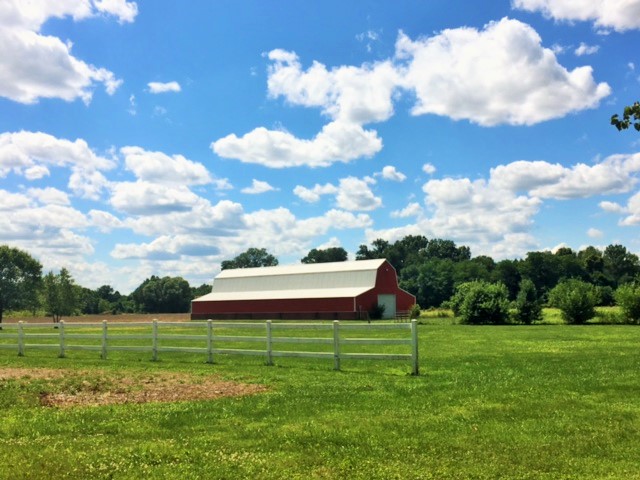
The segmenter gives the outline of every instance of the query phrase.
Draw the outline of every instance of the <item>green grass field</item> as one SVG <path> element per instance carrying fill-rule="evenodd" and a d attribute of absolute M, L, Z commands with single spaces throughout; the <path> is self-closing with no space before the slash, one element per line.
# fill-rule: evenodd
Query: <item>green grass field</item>
<path fill-rule="evenodd" d="M 95 352 L 73 352 L 65 359 L 56 358 L 55 351 L 28 352 L 24 358 L 0 349 L 0 369 L 61 369 L 81 372 L 86 379 L 80 384 L 68 375 L 48 380 L 28 377 L 0 380 L 0 479 L 115 478 L 193 479 L 199 478 L 330 479 L 427 479 L 466 478 L 640 479 L 640 327 L 610 325 L 565 326 L 557 325 L 475 327 L 450 324 L 452 319 L 431 319 L 419 327 L 422 376 L 409 376 L 410 366 L 403 362 L 343 361 L 341 373 L 333 371 L 331 361 L 307 359 L 276 359 L 276 366 L 267 367 L 260 357 L 222 357 L 214 366 L 191 354 L 164 354 L 159 362 L 149 362 L 149 354 L 121 353 L 102 361 Z M 249 396 L 183 402 L 64 407 L 41 407 L 39 400 L 44 392 L 71 392 L 79 387 L 100 389 L 113 378 L 146 379 L 159 373 L 184 374 L 203 380 L 212 377 L 266 386 L 268 391 Z"/>

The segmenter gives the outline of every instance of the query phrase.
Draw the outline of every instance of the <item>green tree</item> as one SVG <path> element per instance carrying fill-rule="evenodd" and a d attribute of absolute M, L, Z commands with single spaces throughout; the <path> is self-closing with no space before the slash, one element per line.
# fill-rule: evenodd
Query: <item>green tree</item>
<path fill-rule="evenodd" d="M 589 276 L 578 256 L 570 247 L 560 247 L 554 254 L 555 259 L 558 271 L 559 278 L 579 278 L 587 281 Z"/>
<path fill-rule="evenodd" d="M 598 295 L 595 286 L 589 283 L 576 279 L 568 279 L 562 281 L 552 289 L 549 295 L 549 305 L 560 309 L 564 320 L 570 324 L 583 324 L 595 316 L 595 307 L 598 302 Z"/>
<path fill-rule="evenodd" d="M 58 323 L 63 316 L 69 316 L 74 314 L 78 305 L 79 299 L 77 286 L 66 268 L 62 268 L 57 275 L 50 271 L 44 278 L 44 297 L 47 314 L 52 316 L 54 323 Z"/>
<path fill-rule="evenodd" d="M 243 268 L 254 268 L 259 267 L 274 266 L 278 265 L 278 261 L 276 257 L 271 254 L 264 248 L 254 248 L 252 247 L 237 256 L 231 260 L 226 260 L 221 263 L 221 270 Z"/>
<path fill-rule="evenodd" d="M 618 114 L 614 114 L 611 118 L 610 123 L 617 128 L 618 131 L 625 130 L 632 126 L 632 124 L 636 131 L 640 131 L 640 102 L 635 102 L 629 106 L 625 106 L 622 119 L 620 119 Z"/>
<path fill-rule="evenodd" d="M 360 245 L 356 255 L 356 260 L 361 260 L 381 258 L 386 258 L 396 270 L 397 274 L 400 275 L 403 269 L 410 265 L 419 263 L 425 259 L 424 254 L 425 249 L 428 243 L 426 237 L 419 235 L 409 235 L 393 243 L 387 241 L 382 239 L 377 239 L 373 241 L 370 248 L 365 245 Z"/>
<path fill-rule="evenodd" d="M 455 263 L 450 259 L 442 259 L 435 258 L 429 259 L 418 265 L 411 265 L 405 268 L 401 275 L 400 286 L 416 296 L 417 303 L 425 308 L 434 307 L 438 307 L 444 302 L 450 299 L 454 291 L 454 279 Z"/>
<path fill-rule="evenodd" d="M 103 301 L 98 295 L 96 291 L 83 287 L 79 287 L 78 291 L 79 295 L 79 306 L 81 314 L 97 314 L 102 312 L 100 302 Z"/>
<path fill-rule="evenodd" d="M 615 292 L 615 297 L 616 303 L 620 308 L 627 322 L 638 324 L 640 323 L 640 284 L 636 283 L 628 283 L 620 286 Z"/>
<path fill-rule="evenodd" d="M 364 260 L 382 258 L 386 258 L 387 250 L 389 246 L 389 242 L 385 240 L 381 239 L 377 239 L 372 242 L 372 249 L 368 249 L 367 245 L 360 245 L 358 250 L 356 253 L 356 260 Z"/>
<path fill-rule="evenodd" d="M 522 278 L 528 278 L 534 283 L 536 290 L 543 299 L 551 289 L 553 289 L 560 279 L 562 274 L 558 257 L 548 251 L 541 252 L 531 252 L 527 253 L 526 258 L 518 264 Z"/>
<path fill-rule="evenodd" d="M 166 277 L 160 278 L 156 276 L 152 276 L 144 281 L 131 295 L 132 298 L 136 305 L 136 310 L 141 312 L 152 313 L 183 313 L 189 311 L 191 296 L 191 288 L 186 280 L 180 277 Z"/>
<path fill-rule="evenodd" d="M 425 258 L 424 253 L 429 241 L 426 237 L 419 235 L 408 235 L 388 246 L 384 256 L 394 267 L 399 276 L 407 266 L 421 263 Z"/>
<path fill-rule="evenodd" d="M 191 287 L 191 297 L 192 299 L 201 297 L 211 292 L 212 290 L 212 285 L 210 284 L 203 284 L 198 287 Z"/>
<path fill-rule="evenodd" d="M 640 272 L 640 264 L 638 256 L 628 251 L 624 246 L 618 244 L 612 245 L 606 247 L 603 253 L 604 273 L 613 287 L 632 281 Z"/>
<path fill-rule="evenodd" d="M 308 264 L 338 262 L 346 261 L 348 257 L 347 251 L 341 247 L 332 247 L 325 249 L 311 249 L 306 256 L 301 259 L 301 263 Z"/>
<path fill-rule="evenodd" d="M 120 293 L 116 291 L 109 285 L 103 285 L 96 289 L 96 293 L 99 298 L 104 300 L 110 303 L 117 301 L 120 296 Z"/>
<path fill-rule="evenodd" d="M 589 246 L 578 252 L 577 257 L 583 269 L 588 276 L 589 282 L 595 285 L 602 286 L 610 286 L 610 281 L 604 273 L 604 260 L 602 251 L 592 246 Z"/>
<path fill-rule="evenodd" d="M 452 302 L 455 311 L 460 317 L 461 324 L 501 324 L 506 323 L 509 313 L 508 291 L 504 285 L 499 283 L 490 283 L 482 281 L 465 282 L 458 286 Z"/>
<path fill-rule="evenodd" d="M 542 319 L 542 306 L 537 294 L 535 287 L 532 281 L 528 279 L 525 279 L 521 281 L 515 304 L 516 308 L 515 318 L 520 322 L 527 324 L 531 324 Z"/>
<path fill-rule="evenodd" d="M 4 245 L 0 245 L 0 325 L 2 322 L 4 311 L 15 309 L 27 308 L 33 305 L 37 298 L 37 293 L 41 283 L 42 268 L 41 264 L 30 255 L 24 251 Z"/>
<path fill-rule="evenodd" d="M 387 259 L 396 270 L 397 274 L 401 275 L 403 270 L 409 266 L 421 264 L 431 259 L 450 260 L 454 262 L 460 262 L 470 259 L 470 249 L 465 246 L 458 247 L 452 240 L 437 239 L 429 240 L 421 235 L 409 235 L 393 243 L 378 238 L 372 242 L 371 248 L 365 245 L 361 245 L 356 253 L 356 260 L 383 258 Z"/>
<path fill-rule="evenodd" d="M 491 281 L 492 273 L 495 267 L 495 263 L 492 258 L 485 256 L 479 256 L 468 260 L 463 260 L 455 263 L 454 272 L 454 279 L 456 284 L 476 280 Z"/>
<path fill-rule="evenodd" d="M 502 282 L 507 287 L 509 294 L 509 300 L 515 300 L 519 290 L 520 283 L 522 279 L 519 266 L 519 260 L 513 260 L 505 259 L 497 263 L 494 270 L 492 272 L 492 283 Z"/>
<path fill-rule="evenodd" d="M 454 261 L 458 261 L 469 260 L 471 257 L 470 249 L 466 246 L 457 247 L 454 241 L 437 238 L 435 239 L 429 240 L 425 250 L 425 256 L 429 258 L 450 259 Z"/>

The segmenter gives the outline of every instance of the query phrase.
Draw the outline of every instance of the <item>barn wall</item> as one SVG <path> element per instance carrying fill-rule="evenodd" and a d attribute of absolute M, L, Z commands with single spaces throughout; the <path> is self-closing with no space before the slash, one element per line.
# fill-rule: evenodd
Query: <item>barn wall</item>
<path fill-rule="evenodd" d="M 356 312 L 306 312 L 274 312 L 230 313 L 199 313 L 201 314 L 191 313 L 191 320 L 235 320 L 356 320 L 366 318 L 361 316 Z"/>
<path fill-rule="evenodd" d="M 192 302 L 192 319 L 221 318 L 289 318 L 294 314 L 293 318 L 327 318 L 326 314 L 330 314 L 330 318 L 347 313 L 349 317 L 353 317 L 354 307 L 354 298 L 320 298 L 316 299 L 261 300 L 237 301 Z M 325 314 L 321 317 L 317 314 Z"/>

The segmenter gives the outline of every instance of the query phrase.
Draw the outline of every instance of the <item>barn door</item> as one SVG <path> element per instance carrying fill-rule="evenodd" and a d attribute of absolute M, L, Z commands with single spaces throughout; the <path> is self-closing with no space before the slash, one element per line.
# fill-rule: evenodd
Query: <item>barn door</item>
<path fill-rule="evenodd" d="M 396 295 L 390 294 L 379 294 L 378 297 L 378 305 L 384 305 L 385 307 L 383 318 L 395 318 L 396 312 Z"/>

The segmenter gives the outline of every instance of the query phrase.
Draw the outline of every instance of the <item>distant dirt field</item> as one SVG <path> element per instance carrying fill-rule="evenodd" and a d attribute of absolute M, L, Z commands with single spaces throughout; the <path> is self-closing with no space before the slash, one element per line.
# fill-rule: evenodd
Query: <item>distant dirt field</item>
<path fill-rule="evenodd" d="M 182 313 L 178 314 L 132 314 L 110 315 L 86 315 L 61 318 L 67 323 L 93 323 L 105 320 L 109 322 L 150 322 L 155 319 L 166 322 L 183 322 L 190 321 L 190 313 Z M 6 317 L 3 318 L 3 323 L 16 323 L 20 321 L 31 323 L 52 323 L 52 317 L 36 316 L 38 317 L 22 317 L 18 318 Z"/>

